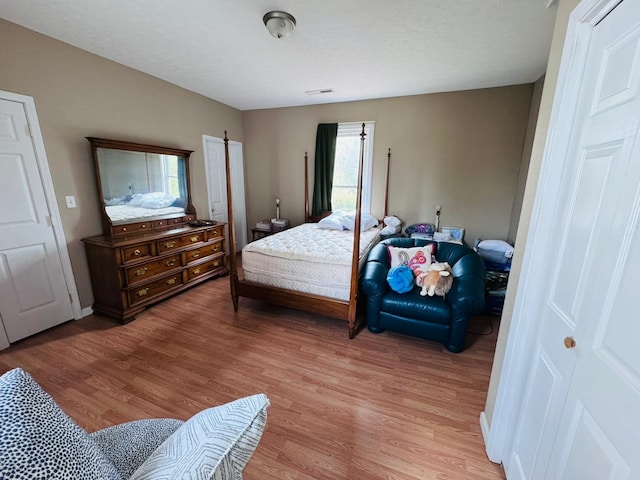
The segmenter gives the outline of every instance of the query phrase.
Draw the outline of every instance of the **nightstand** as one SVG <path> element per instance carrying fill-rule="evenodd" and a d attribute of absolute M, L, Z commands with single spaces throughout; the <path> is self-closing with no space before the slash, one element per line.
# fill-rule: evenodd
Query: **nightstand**
<path fill-rule="evenodd" d="M 280 220 L 285 223 L 281 225 L 277 225 L 273 223 L 270 223 L 270 227 L 268 228 L 262 226 L 253 228 L 251 229 L 252 235 L 252 241 L 283 231 L 291 227 L 289 220 L 285 219 Z"/>

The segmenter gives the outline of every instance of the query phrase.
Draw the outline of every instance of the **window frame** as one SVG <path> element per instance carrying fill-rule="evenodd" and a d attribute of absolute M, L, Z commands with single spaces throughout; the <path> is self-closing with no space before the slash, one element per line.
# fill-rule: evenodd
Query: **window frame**
<path fill-rule="evenodd" d="M 338 128 L 337 137 L 351 137 L 355 136 L 359 137 L 362 132 L 362 123 L 365 124 L 364 160 L 363 165 L 362 191 L 361 212 L 370 214 L 371 209 L 372 187 L 373 153 L 373 148 L 375 125 L 375 121 L 366 121 L 364 122 L 346 122 L 338 123 Z"/>

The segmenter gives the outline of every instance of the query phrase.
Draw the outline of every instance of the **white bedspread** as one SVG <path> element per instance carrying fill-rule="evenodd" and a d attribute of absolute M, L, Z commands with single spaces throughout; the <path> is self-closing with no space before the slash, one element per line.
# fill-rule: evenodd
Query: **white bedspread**
<path fill-rule="evenodd" d="M 353 232 L 323 229 L 314 224 L 309 223 L 262 238 L 245 246 L 242 252 L 242 264 L 246 280 L 266 285 L 320 295 L 348 301 L 350 291 L 351 267 L 353 243 Z M 360 257 L 359 268 L 364 263 L 369 251 L 380 239 L 380 230 L 376 227 L 361 233 L 360 242 Z"/>
<path fill-rule="evenodd" d="M 113 205 L 111 206 L 106 206 L 106 211 L 112 223 L 120 221 L 151 217 L 159 216 L 177 213 L 184 213 L 184 208 L 178 207 L 169 207 L 153 209 L 146 208 L 127 205 Z"/>

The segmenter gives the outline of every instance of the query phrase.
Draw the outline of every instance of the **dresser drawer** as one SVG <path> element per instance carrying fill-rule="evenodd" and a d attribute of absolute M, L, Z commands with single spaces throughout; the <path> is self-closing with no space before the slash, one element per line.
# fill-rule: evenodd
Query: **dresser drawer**
<path fill-rule="evenodd" d="M 222 268 L 224 265 L 225 256 L 221 256 L 201 264 L 187 269 L 188 282 L 200 276 L 215 270 Z"/>
<path fill-rule="evenodd" d="M 186 256 L 186 263 L 189 263 L 198 260 L 202 259 L 208 256 L 217 254 L 223 251 L 223 242 L 221 238 L 220 240 L 207 244 L 198 248 L 189 250 L 185 252 Z"/>
<path fill-rule="evenodd" d="M 126 270 L 127 284 L 130 285 L 142 281 L 146 279 L 182 266 L 180 253 L 163 259 L 150 262 L 145 264 L 127 268 Z"/>
<path fill-rule="evenodd" d="M 122 259 L 123 263 L 125 263 L 141 259 L 146 257 L 150 257 L 152 254 L 151 243 L 147 243 L 145 244 L 141 244 L 129 247 L 122 248 Z"/>
<path fill-rule="evenodd" d="M 208 231 L 207 236 L 207 240 L 212 240 L 218 237 L 222 237 L 224 232 L 224 227 L 225 226 L 221 225 L 209 230 Z"/>
<path fill-rule="evenodd" d="M 196 232 L 186 235 L 169 239 L 165 239 L 158 241 L 158 252 L 159 254 L 178 250 L 186 246 L 193 244 L 204 241 L 205 235 L 205 231 Z"/>
<path fill-rule="evenodd" d="M 168 226 L 169 225 L 177 225 L 194 221 L 195 220 L 195 216 L 190 214 L 182 217 L 173 218 L 169 219 L 166 220 Z"/>
<path fill-rule="evenodd" d="M 181 272 L 176 274 L 150 283 L 145 285 L 128 290 L 127 294 L 128 298 L 129 306 L 133 306 L 146 301 L 160 294 L 175 288 L 183 284 Z"/>
<path fill-rule="evenodd" d="M 124 234 L 128 234 L 145 231 L 146 230 L 150 230 L 152 227 L 152 222 L 142 222 L 140 223 L 136 223 L 119 226 L 113 226 L 113 234 L 116 235 Z"/>

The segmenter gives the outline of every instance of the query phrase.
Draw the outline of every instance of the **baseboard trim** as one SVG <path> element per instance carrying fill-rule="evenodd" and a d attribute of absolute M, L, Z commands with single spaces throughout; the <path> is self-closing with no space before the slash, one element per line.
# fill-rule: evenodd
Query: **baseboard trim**
<path fill-rule="evenodd" d="M 488 418 L 486 412 L 482 411 L 480 415 L 479 420 L 482 435 L 485 446 L 485 450 L 490 461 L 497 463 L 501 463 L 499 459 L 492 458 L 488 449 L 490 434 L 490 428 Z"/>

